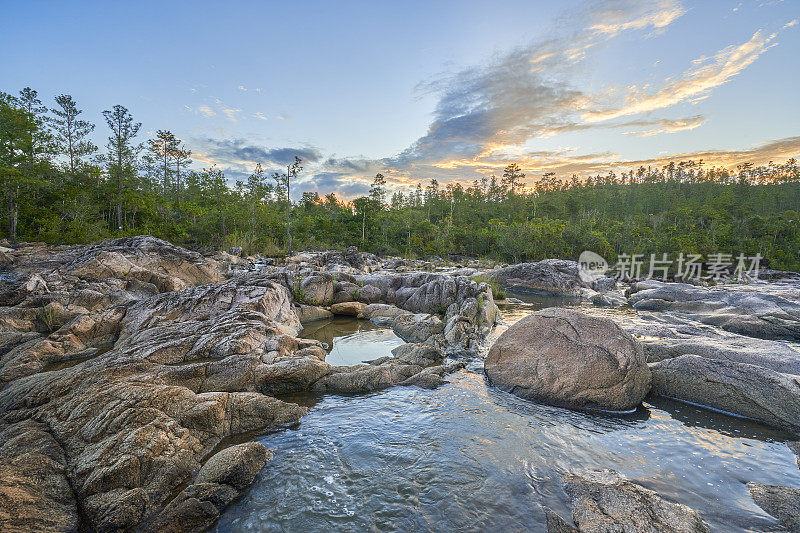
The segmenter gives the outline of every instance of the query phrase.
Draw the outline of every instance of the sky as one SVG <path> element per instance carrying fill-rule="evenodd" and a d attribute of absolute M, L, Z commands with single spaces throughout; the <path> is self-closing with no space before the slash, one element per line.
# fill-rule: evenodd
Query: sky
<path fill-rule="evenodd" d="M 160 129 L 172 130 L 193 152 L 193 168 L 220 167 L 231 183 L 246 179 L 258 162 L 268 171 L 279 170 L 298 154 L 305 165 L 294 192 L 311 191 L 351 198 L 366 193 L 376 172 L 384 173 L 391 188 L 403 190 L 435 177 L 440 183 L 469 183 L 515 162 L 525 171 L 529 185 L 546 172 L 580 176 L 690 159 L 727 167 L 746 161 L 758 164 L 800 156 L 800 70 L 800 0 L 684 1 L 678 0 L 542 1 L 419 1 L 389 2 L 151 1 L 121 2 L 2 0 L 4 46 L 0 48 L 0 90 L 13 93 L 30 85 L 51 108 L 56 94 L 71 94 L 84 112 L 82 117 L 97 124 L 93 141 L 103 147 L 108 133 L 101 112 L 116 104 L 125 105 L 142 125 L 139 140 L 144 141 Z"/>

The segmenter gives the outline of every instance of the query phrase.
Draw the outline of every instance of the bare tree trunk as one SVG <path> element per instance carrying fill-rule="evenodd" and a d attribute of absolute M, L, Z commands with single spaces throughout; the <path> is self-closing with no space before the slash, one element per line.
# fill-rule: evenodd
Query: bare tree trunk
<path fill-rule="evenodd" d="M 288 256 L 292 256 L 292 247 L 290 225 L 290 211 L 291 207 L 290 198 L 290 186 L 291 166 L 287 167 L 286 183 L 287 215 L 286 222 L 287 234 L 287 238 Z"/>
<path fill-rule="evenodd" d="M 180 169 L 180 160 L 177 160 L 177 164 L 176 169 L 177 169 L 176 178 L 176 201 L 178 210 L 180 210 L 180 194 L 181 190 Z"/>
<path fill-rule="evenodd" d="M 118 231 L 121 231 L 123 227 L 123 212 L 121 203 L 118 203 L 116 207 L 116 211 L 117 225 Z"/>
<path fill-rule="evenodd" d="M 9 240 L 11 242 L 16 242 L 17 216 L 17 208 L 14 188 L 10 187 L 9 190 L 9 218 L 8 222 Z"/>
<path fill-rule="evenodd" d="M 168 176 L 168 151 L 166 147 L 166 141 L 164 144 L 164 162 L 163 169 L 164 173 L 163 182 L 163 194 L 165 198 L 168 196 L 168 187 L 169 183 Z"/>

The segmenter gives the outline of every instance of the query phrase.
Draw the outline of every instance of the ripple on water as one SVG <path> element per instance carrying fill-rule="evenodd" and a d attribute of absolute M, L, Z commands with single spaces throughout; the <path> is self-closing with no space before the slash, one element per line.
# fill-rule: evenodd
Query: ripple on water
<path fill-rule="evenodd" d="M 734 531 L 770 530 L 777 523 L 752 502 L 745 484 L 749 481 L 800 487 L 800 475 L 793 454 L 783 442 L 790 436 L 755 423 L 673 401 L 654 400 L 630 415 L 614 416 L 576 412 L 529 402 L 486 386 L 480 359 L 449 378 L 451 383 L 433 391 L 403 386 L 368 395 L 286 398 L 312 407 L 298 428 L 267 435 L 259 440 L 277 453 L 245 496 L 222 515 L 217 531 L 467 531 L 506 530 L 545 531 L 541 504 L 568 518 L 571 506 L 560 482 L 564 474 L 610 467 L 669 499 L 696 508 L 715 530 Z M 339 317 L 309 326 L 300 334 L 332 345 L 328 361 L 334 364 L 352 364 L 389 354 L 392 347 L 403 343 L 387 330 L 362 321 Z M 523 304 L 502 306 L 504 322 L 491 337 L 535 310 L 556 305 L 566 307 L 583 306 L 579 300 L 510 290 L 508 295 L 524 300 Z M 620 313 L 594 308 L 593 313 Z"/>
<path fill-rule="evenodd" d="M 297 428 L 270 435 L 260 440 L 277 453 L 246 495 L 221 516 L 217 531 L 510 530 L 543 530 L 541 505 L 547 505 L 563 516 L 569 516 L 568 499 L 561 485 L 562 474 L 610 467 L 671 499 L 698 509 L 711 525 L 728 531 L 767 528 L 776 523 L 753 503 L 744 484 L 749 481 L 800 486 L 800 476 L 793 453 L 782 443 L 788 436 L 760 425 L 674 402 L 658 401 L 628 416 L 614 417 L 582 413 L 535 404 L 489 388 L 480 372 L 461 372 L 450 377 L 452 383 L 434 391 L 402 386 L 371 395 L 352 397 L 328 396 L 321 398 Z"/>

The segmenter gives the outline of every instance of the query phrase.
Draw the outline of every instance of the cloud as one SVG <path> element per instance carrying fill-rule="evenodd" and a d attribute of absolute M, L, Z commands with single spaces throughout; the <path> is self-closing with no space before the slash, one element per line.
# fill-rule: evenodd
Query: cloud
<path fill-rule="evenodd" d="M 709 96 L 713 89 L 726 83 L 754 62 L 764 52 L 777 44 L 773 42 L 778 33 L 767 34 L 760 29 L 747 41 L 739 45 L 731 45 L 721 50 L 711 58 L 699 58 L 693 62 L 695 66 L 684 73 L 679 79 L 666 84 L 654 93 L 648 93 L 645 88 L 637 87 L 629 88 L 623 105 L 613 105 L 603 110 L 588 110 L 581 115 L 584 121 L 591 123 L 613 119 L 628 115 L 640 114 L 666 108 L 685 101 L 696 102 Z"/>
<path fill-rule="evenodd" d="M 388 162 L 399 167 L 415 164 L 432 164 L 444 161 L 480 159 L 498 151 L 522 145 L 531 139 L 571 129 L 587 129 L 579 115 L 598 97 L 578 88 L 570 81 L 574 76 L 573 67 L 584 59 L 590 50 L 623 31 L 661 30 L 683 14 L 684 10 L 676 0 L 641 2 L 630 0 L 615 0 L 604 3 L 593 3 L 580 14 L 580 19 L 589 21 L 587 28 L 562 38 L 553 38 L 515 50 L 484 65 L 469 68 L 419 85 L 420 92 L 435 93 L 439 96 L 432 121 L 426 133 L 411 146 Z"/>
<path fill-rule="evenodd" d="M 233 122 L 238 122 L 238 118 L 237 115 L 243 110 L 236 108 L 222 108 L 221 110 L 223 114 L 225 114 L 228 119 Z"/>
<path fill-rule="evenodd" d="M 266 116 L 261 112 L 255 112 L 253 116 L 262 120 L 268 120 L 268 117 Z"/>
<path fill-rule="evenodd" d="M 370 185 L 370 181 L 366 179 L 355 179 L 350 175 L 346 173 L 336 172 L 320 172 L 306 176 L 302 176 L 295 186 L 297 190 L 313 192 L 317 192 L 322 195 L 334 192 L 341 198 L 349 199 L 364 195 L 369 192 Z"/>
<path fill-rule="evenodd" d="M 666 27 L 686 12 L 679 2 L 674 0 L 663 0 L 652 2 L 641 2 L 633 3 L 621 0 L 610 0 L 594 7 L 590 17 L 591 21 L 588 30 L 606 35 L 615 35 L 624 31 L 648 29 L 660 30 Z"/>
<path fill-rule="evenodd" d="M 203 105 L 198 107 L 198 111 L 200 112 L 207 117 L 212 117 L 216 115 L 216 112 L 208 106 Z"/>
<path fill-rule="evenodd" d="M 254 167 L 257 162 L 265 166 L 276 166 L 280 167 L 293 163 L 295 155 L 299 157 L 306 163 L 316 163 L 322 158 L 322 154 L 317 148 L 305 146 L 299 147 L 269 148 L 254 145 L 243 139 L 223 139 L 201 138 L 192 140 L 192 145 L 198 152 L 195 158 L 207 164 L 216 164 L 224 169 L 228 167 L 240 170 Z"/>
<path fill-rule="evenodd" d="M 238 88 L 241 91 L 246 92 L 247 90 L 243 85 L 239 85 Z"/>
<path fill-rule="evenodd" d="M 665 119 L 653 121 L 634 121 L 622 124 L 616 127 L 635 126 L 656 126 L 652 128 L 637 132 L 624 132 L 624 134 L 640 137 L 648 137 L 663 133 L 674 133 L 682 131 L 692 130 L 704 124 L 706 120 L 704 116 L 700 115 L 674 120 Z"/>

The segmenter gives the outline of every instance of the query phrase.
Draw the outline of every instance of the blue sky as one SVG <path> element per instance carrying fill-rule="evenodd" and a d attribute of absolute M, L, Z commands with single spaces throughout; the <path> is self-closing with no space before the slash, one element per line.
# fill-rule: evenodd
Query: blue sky
<path fill-rule="evenodd" d="M 37 90 L 49 106 L 55 94 L 70 93 L 97 127 L 94 140 L 102 146 L 106 133 L 100 112 L 117 103 L 125 105 L 142 124 L 142 142 L 158 129 L 170 129 L 194 151 L 196 169 L 216 163 L 231 180 L 243 178 L 257 162 L 275 169 L 295 152 L 306 157 L 303 190 L 333 191 L 347 197 L 363 193 L 375 172 L 384 172 L 395 187 L 407 187 L 419 180 L 470 181 L 518 161 L 531 180 L 548 171 L 583 174 L 692 157 L 722 165 L 783 159 L 800 155 L 797 55 L 800 50 L 800 2 L 789 0 L 702 1 L 510 2 L 40 2 L 34 0 L 4 4 L 6 46 L 0 49 L 1 90 L 15 92 L 27 85 Z"/>

